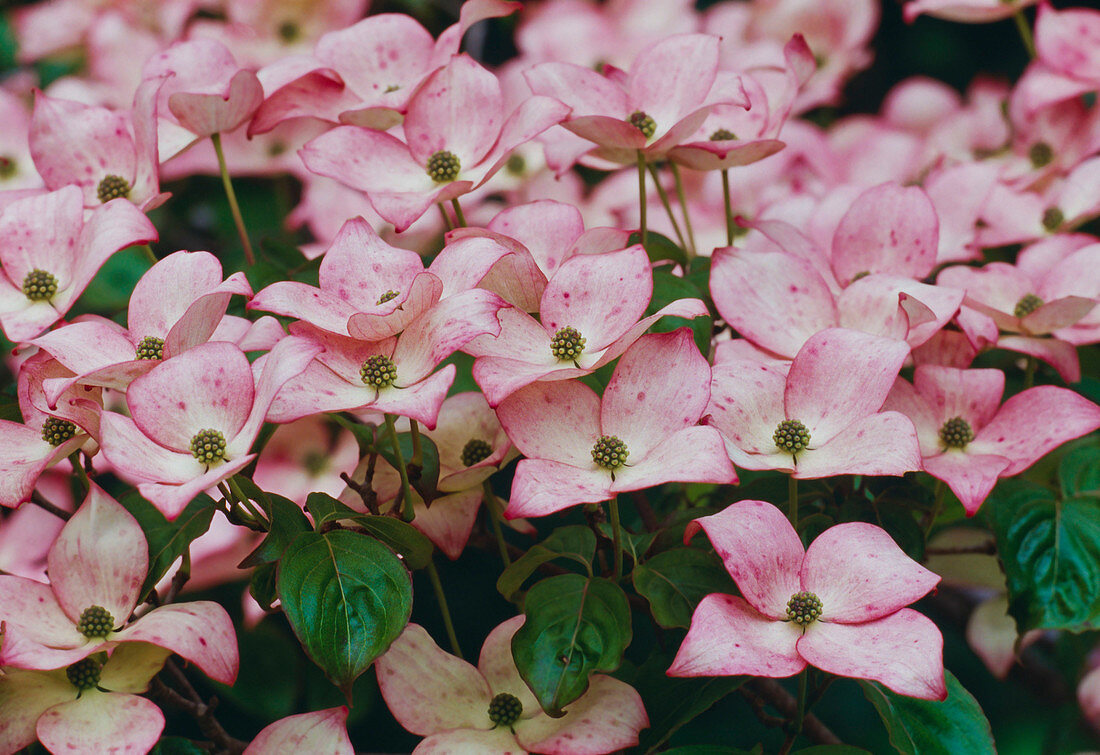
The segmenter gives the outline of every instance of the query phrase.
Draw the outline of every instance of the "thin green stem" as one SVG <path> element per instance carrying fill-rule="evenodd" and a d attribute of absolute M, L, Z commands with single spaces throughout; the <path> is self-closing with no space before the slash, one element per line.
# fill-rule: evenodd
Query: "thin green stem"
<path fill-rule="evenodd" d="M 1013 17 L 1017 28 L 1025 48 L 1030 58 L 1034 59 L 1038 56 L 1033 36 L 1032 31 L 1023 10 L 1018 10 Z"/>
<path fill-rule="evenodd" d="M 456 223 L 457 227 L 467 227 L 467 223 L 457 197 L 450 200 L 455 214 Z"/>
<path fill-rule="evenodd" d="M 792 474 L 788 478 L 788 495 L 789 499 L 788 506 L 788 517 L 793 527 L 797 530 L 799 518 L 798 483 L 797 479 Z"/>
<path fill-rule="evenodd" d="M 450 231 L 454 229 L 454 225 L 442 202 L 437 202 L 437 207 L 442 217 L 447 231 Z"/>
<path fill-rule="evenodd" d="M 429 561 L 425 569 L 433 588 L 441 613 L 448 638 L 454 655 L 461 659 L 464 657 L 459 645 L 438 571 L 433 561 Z"/>
<path fill-rule="evenodd" d="M 1025 389 L 1029 389 L 1033 387 L 1037 368 L 1037 358 L 1028 354 L 1025 369 Z"/>
<path fill-rule="evenodd" d="M 82 487 L 83 493 L 86 495 L 90 490 L 91 484 L 86 472 L 80 462 L 79 451 L 74 451 L 68 458 L 73 469 Z"/>
<path fill-rule="evenodd" d="M 678 166 L 674 163 L 669 163 L 673 176 L 686 231 L 687 238 L 690 245 L 689 258 L 697 256 L 697 250 L 695 242 L 693 229 L 691 221 L 682 179 Z"/>
<path fill-rule="evenodd" d="M 423 463 L 423 453 L 421 437 L 417 420 L 410 420 L 410 424 L 412 443 L 412 456 L 409 461 L 409 464 L 418 467 L 422 467 Z"/>
<path fill-rule="evenodd" d="M 923 525 L 926 538 L 931 531 L 943 507 L 946 493 L 946 486 L 942 480 L 937 480 L 935 485 L 933 506 L 926 519 Z"/>
<path fill-rule="evenodd" d="M 501 525 L 501 512 L 498 501 L 492 489 L 488 479 L 483 482 L 483 494 L 486 508 L 503 564 L 505 568 L 511 565 L 511 561 Z"/>
<path fill-rule="evenodd" d="M 610 521 L 612 529 L 614 558 L 614 577 L 616 581 L 622 580 L 623 572 L 623 551 L 622 532 L 617 497 L 612 497 L 609 502 Z"/>
<path fill-rule="evenodd" d="M 240 210 L 236 195 L 232 185 L 222 146 L 220 133 L 216 133 L 210 136 L 214 146 L 224 187 L 231 213 L 241 241 L 246 261 L 249 266 L 255 265 L 255 258 Z"/>
<path fill-rule="evenodd" d="M 399 474 L 401 486 L 398 499 L 395 503 L 395 507 L 400 507 L 402 519 L 406 521 L 411 521 L 415 518 L 415 514 L 406 464 L 395 427 L 395 416 L 391 414 L 385 414 L 385 422 L 393 451 L 397 461 L 397 470 Z"/>
<path fill-rule="evenodd" d="M 656 166 L 652 164 L 648 166 L 662 204 L 671 223 L 679 244 L 687 254 L 687 247 L 685 239 L 682 233 L 678 222 L 673 213 L 668 195 L 664 188 L 660 182 Z"/>
<path fill-rule="evenodd" d="M 139 247 L 144 253 L 150 262 L 150 263 L 155 265 L 159 261 L 155 254 L 152 250 L 149 244 L 144 244 Z"/>
<path fill-rule="evenodd" d="M 796 737 L 801 733 L 803 726 L 806 707 L 808 676 L 809 667 L 805 667 L 799 675 L 798 684 L 797 705 L 794 722 L 794 733 Z"/>
<path fill-rule="evenodd" d="M 253 504 L 249 498 L 243 491 L 237 481 L 235 476 L 228 478 L 228 484 L 230 489 L 238 501 L 247 512 L 260 524 L 270 530 L 270 523 L 267 519 Z"/>
<path fill-rule="evenodd" d="M 734 221 L 731 202 L 729 175 L 728 169 L 723 169 L 721 172 L 724 200 L 726 227 L 727 245 L 732 247 L 734 236 Z"/>
<path fill-rule="evenodd" d="M 647 243 L 646 192 L 645 169 L 646 161 L 643 151 L 639 149 L 637 152 L 637 163 L 639 190 L 639 202 L 640 234 L 641 242 L 643 246 Z"/>

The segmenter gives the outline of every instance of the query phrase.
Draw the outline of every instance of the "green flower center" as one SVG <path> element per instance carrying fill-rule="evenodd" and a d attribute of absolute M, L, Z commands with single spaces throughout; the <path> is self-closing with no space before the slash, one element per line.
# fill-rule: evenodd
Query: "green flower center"
<path fill-rule="evenodd" d="M 55 447 L 59 446 L 68 440 L 74 437 L 77 428 L 73 422 L 55 417 L 48 417 L 43 424 L 42 433 L 42 439 Z"/>
<path fill-rule="evenodd" d="M 77 630 L 87 638 L 105 638 L 114 630 L 114 618 L 108 610 L 98 605 L 94 605 L 85 609 L 81 614 L 77 624 Z"/>
<path fill-rule="evenodd" d="M 1028 293 L 1021 298 L 1014 307 L 1014 315 L 1020 319 L 1032 313 L 1041 307 L 1044 303 L 1042 299 L 1033 293 Z"/>
<path fill-rule="evenodd" d="M 713 132 L 709 138 L 710 141 L 725 141 L 734 140 L 737 138 L 734 133 L 726 129 L 719 129 Z"/>
<path fill-rule="evenodd" d="M 9 156 L 0 155 L 0 180 L 5 180 L 14 176 L 17 170 L 17 163 Z"/>
<path fill-rule="evenodd" d="M 788 452 L 793 455 L 807 448 L 810 441 L 810 433 L 803 423 L 798 420 L 786 419 L 779 423 L 773 435 L 773 439 L 776 445 L 780 450 Z"/>
<path fill-rule="evenodd" d="M 629 452 L 625 442 L 615 436 L 602 436 L 596 442 L 591 452 L 593 460 L 597 465 L 609 470 L 614 470 L 625 465 Z"/>
<path fill-rule="evenodd" d="M 1054 155 L 1052 147 L 1047 142 L 1037 142 L 1030 147 L 1028 154 L 1029 159 L 1035 169 L 1044 167 L 1052 162 Z"/>
<path fill-rule="evenodd" d="M 394 299 L 400 295 L 399 291 L 392 290 L 388 290 L 380 296 L 377 302 L 377 305 L 381 305 Z"/>
<path fill-rule="evenodd" d="M 138 345 L 136 349 L 136 358 L 139 360 L 159 360 L 163 359 L 163 355 L 164 343 L 163 339 L 153 336 L 145 336 Z"/>
<path fill-rule="evenodd" d="M 503 726 L 511 728 L 519 719 L 522 713 L 522 704 L 518 698 L 508 693 L 499 693 L 493 697 L 488 709 L 488 716 L 495 726 Z"/>
<path fill-rule="evenodd" d="M 939 436 L 943 445 L 947 448 L 964 448 L 974 439 L 974 433 L 969 423 L 963 417 L 957 416 L 946 421 L 939 431 Z"/>
<path fill-rule="evenodd" d="M 506 162 L 505 167 L 506 172 L 511 175 L 519 176 L 523 174 L 526 168 L 526 162 L 524 157 L 519 154 L 511 154 Z"/>
<path fill-rule="evenodd" d="M 292 21 L 286 21 L 278 25 L 277 32 L 280 39 L 285 43 L 292 43 L 301 37 L 301 30 L 299 26 Z"/>
<path fill-rule="evenodd" d="M 101 676 L 103 665 L 100 661 L 92 657 L 88 657 L 66 667 L 66 675 L 70 682 L 81 692 L 97 687 Z"/>
<path fill-rule="evenodd" d="M 427 174 L 438 183 L 445 183 L 455 180 L 459 174 L 461 168 L 459 159 L 451 151 L 441 150 L 431 155 L 427 164 Z"/>
<path fill-rule="evenodd" d="M 51 272 L 36 268 L 27 273 L 22 284 L 22 292 L 33 301 L 48 301 L 58 291 L 58 280 Z"/>
<path fill-rule="evenodd" d="M 567 326 L 559 329 L 551 339 L 551 352 L 559 361 L 575 361 L 583 352 L 586 344 L 586 340 L 577 329 Z"/>
<path fill-rule="evenodd" d="M 465 467 L 469 467 L 489 457 L 492 453 L 492 448 L 490 444 L 483 440 L 474 438 L 468 441 L 463 448 L 461 454 L 461 462 Z"/>
<path fill-rule="evenodd" d="M 822 604 L 819 598 L 811 592 L 799 591 L 791 596 L 788 602 L 786 611 L 788 619 L 804 627 L 818 619 L 822 611 Z"/>
<path fill-rule="evenodd" d="M 226 449 L 226 440 L 221 432 L 213 429 L 203 429 L 193 436 L 190 442 L 190 449 L 195 458 L 207 466 L 225 459 Z"/>
<path fill-rule="evenodd" d="M 128 198 L 129 194 L 131 190 L 131 186 L 127 180 L 119 176 L 111 174 L 104 177 L 97 186 L 97 196 L 100 201 L 104 203 L 117 198 Z"/>
<path fill-rule="evenodd" d="M 657 125 L 654 119 L 643 111 L 636 111 L 628 117 L 629 122 L 643 134 L 647 139 L 652 138 L 657 128 Z"/>
<path fill-rule="evenodd" d="M 391 93 L 397 91 L 401 89 L 400 85 L 390 84 L 392 85 L 388 85 L 384 91 L 384 94 Z"/>
<path fill-rule="evenodd" d="M 1065 216 L 1063 211 L 1057 207 L 1048 207 L 1045 211 L 1042 218 L 1042 224 L 1045 229 L 1049 231 L 1056 231 L 1065 221 Z"/>
<path fill-rule="evenodd" d="M 396 365 L 390 357 L 380 354 L 372 356 L 365 360 L 360 370 L 361 381 L 365 384 L 380 389 L 393 385 L 397 378 Z"/>
<path fill-rule="evenodd" d="M 303 460 L 303 465 L 309 475 L 314 477 L 318 476 L 328 468 L 328 459 L 324 454 L 314 451 L 306 454 Z"/>

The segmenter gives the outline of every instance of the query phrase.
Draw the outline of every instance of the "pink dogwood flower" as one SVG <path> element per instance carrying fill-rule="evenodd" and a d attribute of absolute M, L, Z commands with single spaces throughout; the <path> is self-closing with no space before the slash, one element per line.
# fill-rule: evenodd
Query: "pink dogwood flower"
<path fill-rule="evenodd" d="M 1053 386 L 1040 386 L 1026 390 L 1000 403 L 1004 387 L 1004 373 L 993 369 L 959 369 L 920 364 L 915 370 L 913 385 L 899 378 L 882 408 L 903 413 L 912 420 L 917 432 L 925 471 L 948 484 L 970 516 L 974 515 L 999 478 L 1019 474 L 1059 445 L 1100 428 L 1100 408 L 1073 391 Z"/>
<path fill-rule="evenodd" d="M 128 642 L 114 649 L 111 654 L 97 653 L 61 670 L 29 670 L 6 668 L 0 675 L 0 702 L 5 714 L 0 720 L 0 752 L 14 753 L 38 740 L 51 752 L 75 755 L 99 755 L 105 752 L 141 753 L 150 751 L 159 739 L 165 725 L 165 719 L 159 707 L 141 694 L 147 692 L 151 682 L 171 654 L 171 650 L 143 642 Z"/>
<path fill-rule="evenodd" d="M 325 331 L 362 340 L 378 341 L 398 334 L 443 299 L 474 288 L 501 257 L 510 253 L 507 248 L 489 238 L 460 240 L 445 246 L 426 270 L 419 254 L 392 246 L 383 241 L 365 220 L 361 217 L 347 220 L 322 259 L 319 271 L 319 288 L 292 281 L 278 281 L 260 291 L 249 303 L 249 307 L 300 319 Z"/>
<path fill-rule="evenodd" d="M 170 519 L 176 517 L 194 496 L 235 474 L 255 457 L 249 452 L 279 388 L 304 370 L 322 347 L 304 339 L 287 337 L 276 344 L 268 354 L 256 378 L 244 352 L 234 344 L 219 341 L 203 344 L 161 363 L 131 383 L 125 395 L 130 417 L 106 411 L 101 418 L 103 453 L 120 476 L 136 483 L 140 492 Z"/>
<path fill-rule="evenodd" d="M 544 713 L 515 666 L 510 640 L 526 619 L 519 615 L 495 627 L 486 638 L 476 667 L 442 650 L 422 627 L 412 622 L 376 663 L 380 690 L 393 716 L 410 732 L 425 737 L 413 751 L 418 755 L 469 752 L 503 755 L 532 752 L 552 755 L 600 755 L 637 745 L 639 731 L 650 724 L 639 694 L 626 683 L 602 674 L 591 675 L 587 692 L 565 708 L 563 717 L 552 718 Z"/>
<path fill-rule="evenodd" d="M 345 705 L 334 708 L 288 716 L 264 728 L 252 741 L 244 751 L 244 755 L 297 755 L 301 753 L 315 753 L 327 755 L 354 755 L 355 751 L 347 733 L 346 722 L 349 710 Z"/>
<path fill-rule="evenodd" d="M 48 553 L 49 584 L 14 576 L 0 575 L 0 619 L 6 626 L 0 654 L 0 665 L 26 669 L 49 670 L 69 666 L 119 643 L 146 642 L 162 647 L 191 661 L 213 679 L 232 685 L 238 670 L 238 652 L 232 623 L 222 606 L 210 601 L 164 605 L 132 619 L 149 566 L 146 538 L 138 522 L 120 505 L 93 483 L 87 498 L 64 527 Z"/>
<path fill-rule="evenodd" d="M 351 433 L 343 429 L 335 432 L 322 415 L 312 415 L 277 428 L 259 456 L 252 479 L 262 490 L 283 496 L 303 506 L 311 492 L 323 492 L 335 497 L 345 489 L 345 482 L 338 476 L 342 473 L 352 474 L 359 460 L 358 446 Z"/>
<path fill-rule="evenodd" d="M 689 632 L 667 673 L 672 676 L 746 675 L 784 678 L 801 672 L 808 664 L 836 675 L 877 681 L 899 694 L 930 700 L 944 700 L 947 694 L 943 662 L 943 637 L 933 621 L 906 606 L 930 592 L 940 578 L 908 557 L 880 527 L 860 522 L 833 525 L 805 549 L 793 527 L 775 506 L 764 501 L 746 500 L 733 504 L 720 513 L 692 521 L 684 533 L 686 543 L 702 528 L 744 597 L 715 593 L 704 598 L 694 611 Z"/>
<path fill-rule="evenodd" d="M 723 448 L 721 437 L 713 427 L 697 426 L 710 396 L 710 367 L 695 346 L 690 328 L 681 328 L 674 332 L 642 336 L 623 354 L 602 397 L 578 381 L 537 382 L 516 391 L 497 407 L 498 416 L 510 439 L 526 457 L 517 467 L 506 517 L 543 516 L 582 503 L 606 501 L 621 492 L 639 490 L 671 481 L 725 483 L 736 482 L 736 475 Z"/>
<path fill-rule="evenodd" d="M 1063 102 L 1100 89 L 1100 11 L 1083 7 L 1057 10 L 1044 0 L 1039 7 L 1035 24 L 1035 43 L 1037 58 L 1027 69 L 1017 85 L 1017 92 L 1027 111 L 1033 113 L 1058 102 Z"/>
<path fill-rule="evenodd" d="M 128 304 L 127 329 L 103 317 L 88 315 L 34 339 L 32 343 L 53 355 L 74 374 L 67 378 L 48 380 L 44 387 L 47 399 L 53 406 L 58 395 L 76 383 L 124 390 L 133 379 L 146 373 L 161 362 L 207 341 L 217 333 L 232 295 L 251 296 L 252 290 L 242 272 L 234 273 L 223 281 L 221 263 L 211 253 L 178 251 L 157 262 L 135 285 Z"/>
<path fill-rule="evenodd" d="M 30 149 L 36 167 L 51 191 L 73 183 L 82 188 L 85 206 L 90 208 L 119 197 L 128 199 L 146 212 L 165 202 L 171 194 L 159 192 L 157 136 L 157 93 L 164 80 L 154 79 L 143 82 L 137 89 L 131 112 L 123 113 L 62 99 L 54 99 L 37 91 L 34 114 L 29 134 Z"/>
<path fill-rule="evenodd" d="M 1026 7 L 1037 4 L 1040 0 L 912 0 L 903 7 L 904 19 L 911 24 L 919 15 L 924 14 L 952 21 L 964 23 L 987 23 L 1009 18 Z"/>
<path fill-rule="evenodd" d="M 804 480 L 843 474 L 900 475 L 921 469 L 921 458 L 913 422 L 898 412 L 880 410 L 909 351 L 905 343 L 841 328 L 820 331 L 805 342 L 786 373 L 776 365 L 749 359 L 737 359 L 714 365 L 707 421 L 724 435 L 729 456 L 737 466 L 753 470 L 778 469 Z"/>
<path fill-rule="evenodd" d="M 435 203 L 457 198 L 483 184 L 504 165 L 511 151 L 562 120 L 570 110 L 558 100 L 540 96 L 527 98 L 511 114 L 506 113 L 500 84 L 496 76 L 462 53 L 424 79 L 410 98 L 403 126 L 404 141 L 383 131 L 343 125 L 312 140 L 300 152 L 305 165 L 313 172 L 336 179 L 365 193 L 380 216 L 394 224 L 398 232 L 403 231 Z"/>
<path fill-rule="evenodd" d="M 71 185 L 49 193 L 23 198 L 7 206 L 0 214 L 0 237 L 7 240 L 0 247 L 0 325 L 8 339 L 19 342 L 34 338 L 66 313 L 109 257 L 125 247 L 154 241 L 159 237 L 151 222 L 129 201 L 113 200 L 93 210 L 85 220 L 82 193 L 79 187 Z"/>

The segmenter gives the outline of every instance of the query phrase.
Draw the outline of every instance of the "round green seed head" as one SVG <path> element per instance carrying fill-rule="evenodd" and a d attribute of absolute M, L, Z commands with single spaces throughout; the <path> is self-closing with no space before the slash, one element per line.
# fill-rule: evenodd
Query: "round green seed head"
<path fill-rule="evenodd" d="M 1043 300 L 1034 294 L 1028 293 L 1022 297 L 1015 306 L 1014 311 L 1014 315 L 1019 318 L 1025 317 L 1038 309 L 1044 304 Z"/>
<path fill-rule="evenodd" d="M 104 177 L 97 186 L 97 197 L 103 204 L 115 198 L 128 198 L 131 191 L 131 186 L 127 180 L 119 176 L 111 174 Z"/>
<path fill-rule="evenodd" d="M 74 436 L 77 429 L 75 424 L 70 421 L 53 417 L 48 417 L 43 424 L 42 433 L 42 439 L 55 447 L 59 446 Z"/>
<path fill-rule="evenodd" d="M 505 166 L 505 171 L 511 175 L 522 176 L 526 168 L 526 161 L 524 157 L 518 153 L 514 153 L 508 157 Z"/>
<path fill-rule="evenodd" d="M 393 385 L 397 378 L 396 366 L 392 359 L 384 355 L 378 354 L 370 357 L 364 362 L 360 370 L 361 379 L 363 383 L 379 389 Z"/>
<path fill-rule="evenodd" d="M 726 129 L 719 129 L 713 132 L 709 138 L 710 141 L 725 141 L 734 140 L 737 138 L 734 133 Z"/>
<path fill-rule="evenodd" d="M 593 460 L 600 467 L 611 470 L 624 466 L 629 455 L 629 451 L 625 443 L 616 436 L 603 436 L 598 439 L 591 452 Z"/>
<path fill-rule="evenodd" d="M 1054 155 L 1053 149 L 1048 143 L 1040 141 L 1032 145 L 1029 151 L 1028 155 L 1033 167 L 1037 169 L 1044 167 L 1052 162 Z"/>
<path fill-rule="evenodd" d="M 99 682 L 103 665 L 98 659 L 88 657 L 66 667 L 66 675 L 68 679 L 78 690 L 82 691 L 95 688 Z"/>
<path fill-rule="evenodd" d="M 0 155 L 0 180 L 10 179 L 17 171 L 17 164 L 14 159 L 9 156 L 4 155 Z"/>
<path fill-rule="evenodd" d="M 490 444 L 483 440 L 474 438 L 468 441 L 463 448 L 461 454 L 461 462 L 465 467 L 469 467 L 491 456 L 493 450 Z"/>
<path fill-rule="evenodd" d="M 551 351 L 556 358 L 562 361 L 575 361 L 583 352 L 586 344 L 586 340 L 577 329 L 567 326 L 559 329 L 551 339 Z"/>
<path fill-rule="evenodd" d="M 461 167 L 459 159 L 451 151 L 441 150 L 431 155 L 428 161 L 426 170 L 429 176 L 438 183 L 445 183 L 455 180 L 460 173 Z"/>
<path fill-rule="evenodd" d="M 105 638 L 113 631 L 115 623 L 111 613 L 106 609 L 96 604 L 85 609 L 81 614 L 77 623 L 77 630 L 87 638 Z"/>
<path fill-rule="evenodd" d="M 202 463 L 208 465 L 224 460 L 226 451 L 226 440 L 221 432 L 213 429 L 203 429 L 193 436 L 190 442 L 190 449 L 195 458 Z"/>
<path fill-rule="evenodd" d="M 36 268 L 27 273 L 22 284 L 22 292 L 33 301 L 48 301 L 58 291 L 58 280 L 51 272 Z"/>
<path fill-rule="evenodd" d="M 139 360 L 163 360 L 164 340 L 154 336 L 145 336 L 138 345 L 136 349 L 136 358 Z"/>
<path fill-rule="evenodd" d="M 1063 211 L 1057 207 L 1050 207 L 1045 210 L 1042 219 L 1042 224 L 1045 229 L 1049 231 L 1056 231 L 1065 221 L 1065 216 Z"/>
<path fill-rule="evenodd" d="M 795 454 L 807 448 L 810 441 L 810 433 L 803 423 L 798 420 L 786 419 L 779 423 L 773 435 L 773 439 L 776 445 L 780 450 Z"/>
<path fill-rule="evenodd" d="M 377 306 L 383 304 L 394 299 L 401 294 L 399 291 L 392 290 L 388 290 L 380 296 L 377 302 Z"/>
<path fill-rule="evenodd" d="M 970 424 L 963 417 L 957 416 L 946 421 L 939 431 L 939 436 L 943 445 L 947 448 L 964 448 L 974 439 L 974 433 Z"/>
<path fill-rule="evenodd" d="M 657 124 L 653 118 L 642 111 L 636 111 L 629 116 L 629 122 L 643 134 L 648 139 L 653 137 L 657 128 Z"/>
<path fill-rule="evenodd" d="M 788 602 L 786 611 L 788 619 L 804 627 L 816 620 L 820 617 L 822 610 L 821 600 L 814 594 L 803 590 L 792 595 Z"/>
<path fill-rule="evenodd" d="M 499 726 L 512 727 L 519 719 L 522 713 L 522 704 L 518 698 L 508 693 L 499 693 L 491 700 L 488 712 L 489 718 L 494 723 L 494 727 Z"/>

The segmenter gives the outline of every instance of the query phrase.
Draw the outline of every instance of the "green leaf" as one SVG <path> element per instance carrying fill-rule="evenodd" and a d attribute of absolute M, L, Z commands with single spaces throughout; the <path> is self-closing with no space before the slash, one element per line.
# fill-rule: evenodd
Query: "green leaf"
<path fill-rule="evenodd" d="M 430 563 L 434 550 L 434 545 L 426 536 L 410 524 L 394 517 L 367 515 L 358 515 L 354 520 L 372 535 L 402 556 L 409 569 L 418 570 L 424 568 Z"/>
<path fill-rule="evenodd" d="M 700 677 L 670 677 L 665 673 L 672 660 L 669 656 L 653 655 L 640 667 L 638 676 L 631 683 L 642 694 L 651 725 L 641 733 L 639 747 L 643 752 L 651 752 L 661 747 L 682 727 L 710 709 L 713 705 L 738 689 L 748 678 L 743 676 Z"/>
<path fill-rule="evenodd" d="M 1095 445 L 1090 445 L 1073 450 L 1063 456 L 1059 464 L 1058 471 L 1059 480 L 1063 496 L 1067 498 L 1084 493 L 1095 493 L 1100 490 L 1100 448 Z"/>
<path fill-rule="evenodd" d="M 325 493 L 319 492 L 313 492 L 308 495 L 305 508 L 313 519 L 315 528 L 319 530 L 326 524 L 342 521 L 355 520 L 361 513 Z"/>
<path fill-rule="evenodd" d="M 172 736 L 161 738 L 149 753 L 149 755 L 206 755 L 207 749 L 188 739 L 181 737 Z"/>
<path fill-rule="evenodd" d="M 532 547 L 522 556 L 505 569 L 497 581 L 497 590 L 506 599 L 511 600 L 530 576 L 543 564 L 556 559 L 563 558 L 582 564 L 588 574 L 592 575 L 591 564 L 596 548 L 596 537 L 589 528 L 581 525 L 560 527 L 542 542 Z"/>
<path fill-rule="evenodd" d="M 792 755 L 869 755 L 869 751 L 859 747 L 843 744 L 835 745 L 821 745 L 813 746 L 795 751 Z"/>
<path fill-rule="evenodd" d="M 651 262 L 656 263 L 664 261 L 671 261 L 683 266 L 687 264 L 686 253 L 678 244 L 662 234 L 652 231 L 647 231 L 646 242 L 644 247 Z M 641 244 L 641 236 L 639 232 L 633 232 L 628 238 L 627 245 Z"/>
<path fill-rule="evenodd" d="M 619 586 L 609 580 L 568 574 L 542 580 L 531 588 L 524 601 L 525 622 L 512 638 L 512 652 L 520 674 L 534 693 L 544 711 L 555 718 L 564 715 L 562 708 L 580 697 L 588 687 L 588 676 L 595 671 L 612 671 L 620 665 L 623 653 L 631 640 L 631 617 L 626 595 Z"/>
<path fill-rule="evenodd" d="M 147 538 L 149 555 L 149 570 L 141 590 L 141 600 L 145 599 L 178 558 L 184 553 L 192 542 L 207 531 L 215 511 L 214 501 L 203 493 L 191 501 L 174 521 L 168 521 L 158 509 L 136 493 L 125 495 L 118 500 L 138 522 Z"/>
<path fill-rule="evenodd" d="M 690 745 L 663 751 L 664 755 L 762 755 L 763 752 L 762 745 L 758 745 L 751 750 L 746 750 L 726 746 L 716 745 Z"/>
<path fill-rule="evenodd" d="M 247 568 L 276 562 L 282 555 L 286 548 L 298 535 L 312 529 L 310 522 L 296 503 L 282 496 L 266 494 L 256 502 L 261 506 L 270 523 L 270 529 L 262 542 L 239 564 L 239 568 Z"/>
<path fill-rule="evenodd" d="M 715 553 L 692 548 L 678 548 L 663 552 L 637 566 L 634 571 L 632 577 L 635 588 L 649 602 L 654 619 L 663 627 L 689 627 L 694 609 L 702 598 L 711 593 L 735 594 L 736 588 L 721 560 Z"/>
<path fill-rule="evenodd" d="M 279 563 L 277 589 L 287 619 L 306 652 L 349 699 L 352 684 L 389 646 L 407 624 L 411 613 L 412 591 L 410 574 L 394 553 L 381 543 L 365 535 L 345 530 L 335 530 L 327 533 L 306 532 L 298 536 L 287 549 Z"/>
<path fill-rule="evenodd" d="M 439 472 L 438 451 L 433 441 L 421 432 L 422 463 L 418 474 L 415 467 L 408 466 L 410 482 L 429 505 L 436 495 Z M 378 445 L 378 453 L 396 470 L 398 465 L 387 431 L 383 427 L 379 430 Z M 412 433 L 402 433 L 397 436 L 405 463 L 409 464 L 412 457 Z"/>
<path fill-rule="evenodd" d="M 685 298 L 696 298 L 705 299 L 708 294 L 705 288 L 701 290 L 688 279 L 674 275 L 668 266 L 654 270 L 653 276 L 653 293 L 650 303 L 645 312 L 646 316 L 656 313 L 660 309 L 675 300 Z M 690 320 L 684 318 L 667 316 L 660 319 L 652 328 L 652 332 L 669 332 L 685 325 L 692 328 L 696 344 L 704 354 L 709 353 L 713 324 L 712 317 L 697 317 Z"/>
<path fill-rule="evenodd" d="M 1009 609 L 1021 633 L 1031 629 L 1062 629 L 1078 632 L 1100 627 L 1100 602 L 1095 598 L 1100 592 L 1100 500 L 1093 497 L 1076 497 L 1060 500 L 1047 488 L 1019 480 L 1004 482 L 986 505 L 1006 579 L 1009 595 Z"/>
<path fill-rule="evenodd" d="M 876 709 L 886 727 L 891 743 L 897 752 L 906 755 L 956 755 L 961 752 L 970 755 L 995 755 L 995 747 L 989 722 L 975 699 L 950 672 L 946 672 L 948 696 L 943 702 L 923 700 L 897 694 L 875 682 L 859 680 L 864 694 Z"/>

